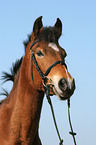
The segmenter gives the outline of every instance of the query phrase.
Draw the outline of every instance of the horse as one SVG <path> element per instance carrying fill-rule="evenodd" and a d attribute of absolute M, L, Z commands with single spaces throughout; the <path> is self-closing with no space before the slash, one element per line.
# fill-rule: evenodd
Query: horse
<path fill-rule="evenodd" d="M 12 76 L 11 74 L 9 77 L 7 73 L 6 76 L 6 81 L 8 80 L 12 80 L 13 82 L 13 86 L 11 91 L 7 98 L 0 103 L 0 145 L 40 145 L 42 144 L 40 140 L 38 131 L 39 127 L 39 123 L 42 105 L 43 100 L 45 92 L 44 86 L 49 85 L 50 87 L 50 95 L 56 95 L 61 100 L 65 100 L 71 97 L 74 92 L 75 88 L 75 81 L 68 71 L 67 66 L 65 62 L 65 58 L 67 55 L 65 50 L 60 46 L 58 41 L 62 33 L 62 23 L 61 21 L 58 17 L 55 24 L 53 27 L 43 27 L 42 18 L 42 16 L 41 16 L 35 20 L 33 27 L 33 31 L 30 36 L 28 41 L 24 41 L 25 47 L 25 53 L 24 57 L 17 62 L 13 70 Z M 30 48 L 32 47 L 32 51 L 40 69 L 44 75 L 44 79 L 42 79 L 40 75 L 32 58 L 31 52 Z"/>

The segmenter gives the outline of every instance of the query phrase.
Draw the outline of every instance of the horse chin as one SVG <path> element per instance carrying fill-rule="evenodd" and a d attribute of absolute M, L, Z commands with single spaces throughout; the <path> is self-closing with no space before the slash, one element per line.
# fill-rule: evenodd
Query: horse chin
<path fill-rule="evenodd" d="M 58 91 L 55 87 L 53 88 L 55 95 L 59 98 L 57 99 L 64 101 L 62 100 L 66 100 L 71 97 L 73 93 L 70 92 L 70 93 L 60 91 L 59 93 Z"/>

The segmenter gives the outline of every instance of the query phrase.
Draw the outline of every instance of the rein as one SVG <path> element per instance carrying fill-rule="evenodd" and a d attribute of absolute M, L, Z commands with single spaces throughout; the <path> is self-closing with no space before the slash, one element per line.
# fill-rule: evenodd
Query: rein
<path fill-rule="evenodd" d="M 30 47 L 31 53 L 31 59 L 33 59 L 35 65 L 38 72 L 39 72 L 39 76 L 40 74 L 42 81 L 43 79 L 43 84 L 46 95 L 46 97 L 50 106 L 53 118 L 53 119 L 57 133 L 58 137 L 60 141 L 59 145 L 63 145 L 63 139 L 61 139 L 59 131 L 57 125 L 54 112 L 53 107 L 50 96 L 50 85 L 53 85 L 51 84 L 45 85 L 45 81 L 47 76 L 53 67 L 54 67 L 58 64 L 64 65 L 66 68 L 66 64 L 62 61 L 57 61 L 50 66 L 49 67 L 46 71 L 44 75 L 43 73 L 39 67 L 37 62 L 33 51 L 32 48 L 38 41 L 39 43 L 39 40 L 38 40 L 33 43 L 32 44 Z M 78 145 L 76 143 L 75 135 L 77 134 L 73 132 L 72 123 L 71 124 L 70 109 L 70 99 L 66 100 L 68 101 L 68 115 L 69 123 L 71 130 L 71 132 L 69 132 L 72 136 L 73 137 L 74 145 Z M 32 70 L 31 68 L 31 72 L 32 78 L 33 80 Z"/>

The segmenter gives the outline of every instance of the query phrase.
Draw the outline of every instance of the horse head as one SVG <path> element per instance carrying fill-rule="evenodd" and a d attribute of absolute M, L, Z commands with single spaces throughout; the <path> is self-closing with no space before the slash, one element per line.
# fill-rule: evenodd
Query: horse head
<path fill-rule="evenodd" d="M 32 48 L 37 62 L 39 66 L 39 67 L 43 73 L 44 74 L 46 74 L 46 80 L 44 83 L 51 86 L 51 95 L 52 95 L 56 94 L 59 98 L 59 99 L 63 100 L 67 99 L 73 95 L 75 88 L 75 83 L 74 79 L 70 74 L 68 71 L 66 63 L 65 64 L 66 51 L 60 46 L 58 41 L 62 33 L 62 23 L 60 19 L 58 17 L 54 26 L 52 27 L 43 27 L 42 21 L 42 17 L 38 17 L 34 23 L 32 36 L 31 37 L 31 41 L 29 45 L 36 41 L 38 42 Z M 41 86 L 39 85 L 43 86 L 43 84 L 41 78 L 39 82 L 38 83 L 39 75 L 35 80 L 37 74 L 34 70 L 34 68 L 32 69 L 33 73 L 34 83 L 38 90 L 38 85 Z M 43 87 L 39 87 L 39 89 L 43 90 Z M 47 74 L 46 72 L 47 69 Z"/>

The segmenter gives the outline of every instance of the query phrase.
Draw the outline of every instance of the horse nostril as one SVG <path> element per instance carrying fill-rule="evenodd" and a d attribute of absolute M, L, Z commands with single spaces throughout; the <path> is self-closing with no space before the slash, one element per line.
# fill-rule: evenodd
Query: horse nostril
<path fill-rule="evenodd" d="M 58 82 L 59 87 L 62 91 L 66 91 L 68 87 L 67 81 L 63 78 L 61 80 L 60 78 L 59 84 Z"/>

